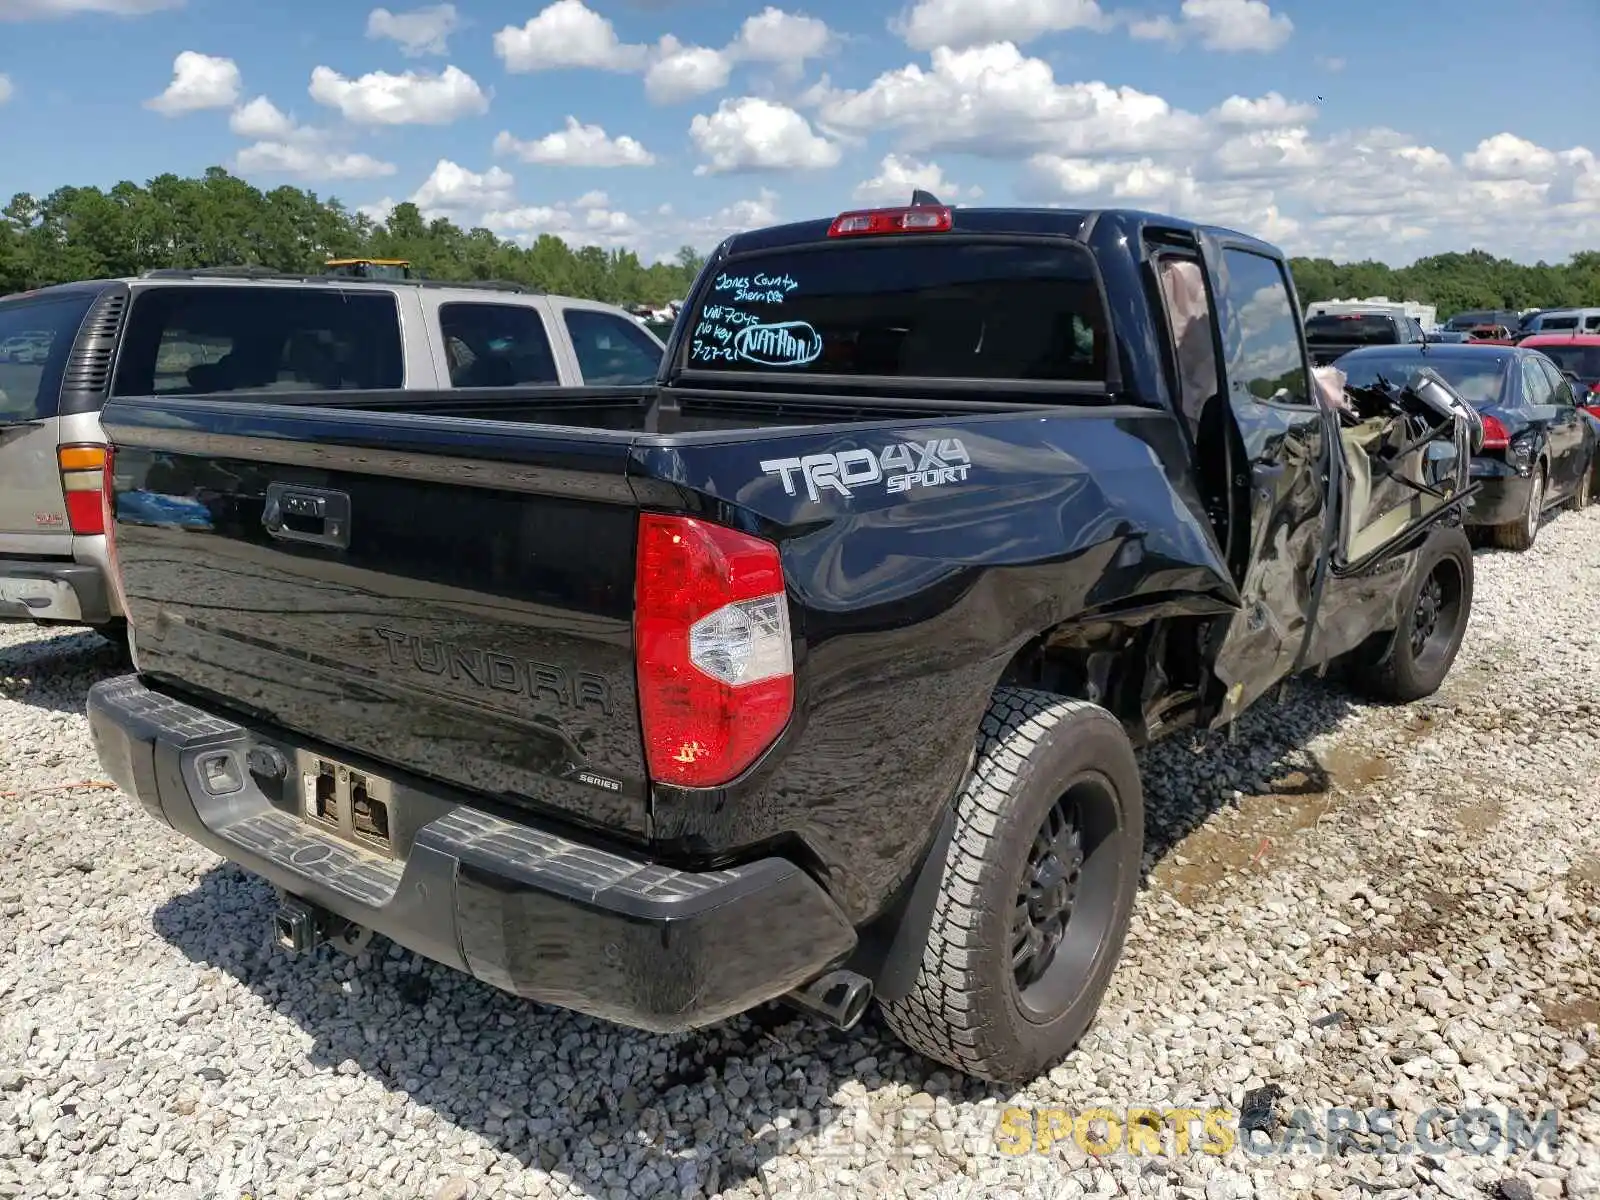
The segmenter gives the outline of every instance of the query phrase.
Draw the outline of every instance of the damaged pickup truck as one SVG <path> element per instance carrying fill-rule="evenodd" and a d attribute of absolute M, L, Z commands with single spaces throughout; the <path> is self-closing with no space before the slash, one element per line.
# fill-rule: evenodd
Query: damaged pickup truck
<path fill-rule="evenodd" d="M 1477 428 L 1473 411 L 1426 371 L 1399 387 L 1350 392 L 1308 362 L 1292 280 L 1278 250 L 1238 233 L 1130 211 L 960 210 L 922 202 L 741 234 L 720 245 L 696 283 L 653 388 L 116 396 L 103 413 L 114 447 L 106 520 L 138 673 L 96 685 L 88 706 L 103 766 L 155 818 L 278 886 L 277 935 L 290 948 L 359 943 L 371 930 L 515 994 L 657 1032 L 702 1026 L 780 998 L 849 1028 L 875 997 L 896 1034 L 923 1053 L 979 1078 L 1025 1080 L 1070 1051 L 1093 1017 L 1119 957 L 1141 877 L 1144 816 L 1135 747 L 1178 729 L 1222 727 L 1289 675 L 1334 664 L 1374 695 L 1404 702 L 1440 687 L 1468 625 L 1474 566 L 1459 520 Z"/>

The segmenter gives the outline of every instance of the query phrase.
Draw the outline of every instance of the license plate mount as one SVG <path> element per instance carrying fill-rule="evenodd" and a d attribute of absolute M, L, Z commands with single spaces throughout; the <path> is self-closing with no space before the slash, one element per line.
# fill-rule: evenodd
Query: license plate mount
<path fill-rule="evenodd" d="M 307 822 L 359 847 L 391 859 L 398 857 L 394 845 L 393 787 L 390 781 L 370 772 L 353 768 L 324 756 L 301 753 L 298 758 L 301 815 Z"/>

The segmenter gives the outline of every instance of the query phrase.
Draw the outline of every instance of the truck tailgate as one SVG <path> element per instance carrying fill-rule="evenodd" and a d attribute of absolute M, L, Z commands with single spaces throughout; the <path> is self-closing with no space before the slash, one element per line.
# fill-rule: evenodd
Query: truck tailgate
<path fill-rule="evenodd" d="M 237 399 L 125 399 L 109 404 L 103 418 L 114 446 L 115 547 L 144 678 L 334 747 L 354 747 L 383 764 L 518 805 L 544 808 L 627 837 L 648 838 L 648 803 L 634 678 L 631 619 L 637 513 L 626 479 L 629 434 L 479 420 L 263 403 Z"/>

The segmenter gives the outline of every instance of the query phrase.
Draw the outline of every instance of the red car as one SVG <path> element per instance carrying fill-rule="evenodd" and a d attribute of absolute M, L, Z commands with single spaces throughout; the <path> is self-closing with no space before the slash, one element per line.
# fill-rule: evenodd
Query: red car
<path fill-rule="evenodd" d="M 1573 333 L 1569 334 L 1534 334 L 1519 343 L 1525 348 L 1536 349 L 1554 361 L 1560 370 L 1577 377 L 1578 402 L 1597 418 L 1600 418 L 1600 334 Z"/>

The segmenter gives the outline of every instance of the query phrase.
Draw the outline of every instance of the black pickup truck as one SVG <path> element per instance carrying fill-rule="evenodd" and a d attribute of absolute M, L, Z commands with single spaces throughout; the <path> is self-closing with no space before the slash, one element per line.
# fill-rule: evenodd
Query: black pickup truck
<path fill-rule="evenodd" d="M 1091 1020 L 1119 955 L 1141 875 L 1142 795 L 1134 748 L 1176 729 L 1220 727 L 1290 674 L 1336 662 L 1371 693 L 1401 701 L 1433 692 L 1449 670 L 1469 618 L 1473 563 L 1459 522 L 1474 434 L 1471 410 L 1429 376 L 1324 400 L 1308 364 L 1293 286 L 1280 253 L 1249 236 L 1144 213 L 950 209 L 927 202 L 740 234 L 719 247 L 698 279 L 653 388 L 116 396 L 103 412 L 114 448 L 106 512 L 138 673 L 95 686 L 88 710 L 104 769 L 155 818 L 278 885 L 277 933 L 289 948 L 358 942 L 373 931 L 514 993 L 654 1031 L 695 1028 L 780 998 L 849 1028 L 875 996 L 896 1033 L 922 1052 L 981 1078 L 1027 1079 L 1069 1051 Z"/>
<path fill-rule="evenodd" d="M 1330 364 L 1347 352 L 1361 347 L 1424 344 L 1427 338 L 1418 323 L 1404 314 L 1386 311 L 1321 313 L 1307 317 L 1305 324 L 1305 335 L 1313 366 Z"/>

